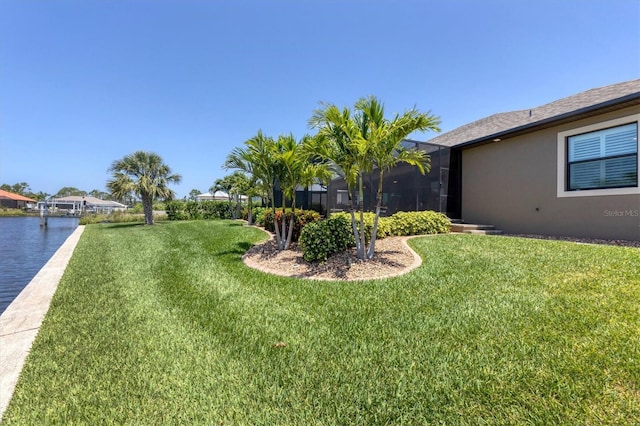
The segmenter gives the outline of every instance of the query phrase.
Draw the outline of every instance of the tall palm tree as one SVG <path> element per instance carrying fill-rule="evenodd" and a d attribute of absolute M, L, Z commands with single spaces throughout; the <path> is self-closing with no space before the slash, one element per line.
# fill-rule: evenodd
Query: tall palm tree
<path fill-rule="evenodd" d="M 362 172 L 370 168 L 371 164 L 368 153 L 368 148 L 360 136 L 360 130 L 349 109 L 344 107 L 341 111 L 335 104 L 323 103 L 321 108 L 315 110 L 308 123 L 310 127 L 317 128 L 318 132 L 310 148 L 317 159 L 328 164 L 334 173 L 344 178 L 347 185 L 347 192 L 349 204 L 349 210 L 352 221 L 352 229 L 355 239 L 357 257 L 364 259 L 365 242 L 364 227 L 363 203 L 364 193 Z M 360 229 L 355 216 L 356 210 L 360 210 Z M 356 191 L 358 195 L 356 198 L 358 205 L 356 206 L 353 199 Z"/>
<path fill-rule="evenodd" d="M 138 151 L 113 162 L 109 170 L 113 174 L 113 178 L 107 182 L 107 187 L 115 197 L 121 199 L 131 195 L 136 194 L 142 201 L 146 225 L 153 225 L 153 201 L 159 199 L 171 200 L 176 194 L 167 185 L 171 183 L 179 183 L 182 178 L 180 174 L 173 174 L 170 167 L 166 165 L 158 154 L 152 152 Z"/>
<path fill-rule="evenodd" d="M 274 201 L 276 181 L 275 158 L 275 140 L 259 130 L 255 136 L 245 141 L 244 146 L 235 148 L 227 157 L 224 167 L 228 169 L 235 169 L 243 171 L 251 175 L 253 180 L 264 192 L 272 209 L 274 220 L 274 224 L 277 241 L 280 241 L 280 232 L 275 219 L 275 211 L 276 209 Z"/>
<path fill-rule="evenodd" d="M 307 134 L 298 141 L 293 135 L 280 135 L 275 145 L 274 166 L 282 194 L 282 205 L 283 213 L 280 236 L 278 243 L 279 249 L 289 249 L 292 238 L 295 213 L 291 215 L 287 232 L 285 209 L 287 200 L 289 200 L 293 212 L 295 212 L 296 204 L 296 191 L 298 186 L 307 187 L 319 180 L 328 181 L 330 176 L 327 168 L 321 163 L 314 163 L 309 156 L 310 150 L 306 147 L 311 143 L 311 139 Z"/>
<path fill-rule="evenodd" d="M 288 249 L 291 243 L 294 219 L 293 214 L 287 224 L 284 218 L 279 225 L 276 217 L 275 190 L 278 184 L 282 193 L 282 207 L 284 212 L 287 202 L 295 209 L 295 193 L 298 185 L 307 186 L 319 179 L 327 181 L 330 176 L 322 164 L 314 164 L 309 158 L 308 154 L 312 151 L 305 147 L 312 140 L 307 135 L 298 141 L 291 135 L 282 135 L 276 140 L 258 131 L 257 135 L 246 141 L 244 147 L 235 148 L 227 157 L 224 167 L 240 170 L 250 175 L 254 193 L 267 193 L 267 198 L 272 208 L 276 243 L 280 250 Z"/>
<path fill-rule="evenodd" d="M 342 111 L 332 104 L 323 104 L 323 108 L 316 110 L 309 122 L 310 126 L 319 129 L 314 148 L 318 157 L 330 163 L 347 184 L 352 224 L 356 245 L 357 258 L 368 259 L 373 258 L 382 197 L 382 180 L 384 172 L 401 162 L 416 166 L 423 174 L 429 163 L 428 157 L 423 151 L 405 149 L 401 142 L 414 131 L 438 130 L 439 119 L 429 113 L 421 113 L 414 108 L 389 120 L 384 117 L 384 106 L 374 97 L 360 98 L 355 105 L 353 113 L 345 107 Z M 364 174 L 371 173 L 376 169 L 378 174 L 378 186 L 374 224 L 367 249 L 364 222 Z M 357 191 L 357 206 L 353 203 L 352 194 Z M 359 230 L 356 218 L 356 209 L 359 213 Z"/>
<path fill-rule="evenodd" d="M 249 177 L 243 190 L 248 197 L 248 225 L 253 225 L 253 197 L 262 194 L 261 188 L 262 184 L 259 176 L 254 171 L 254 160 L 247 149 L 243 148 L 237 147 L 228 155 L 223 166 L 224 169 L 234 169 L 242 172 Z"/>
<path fill-rule="evenodd" d="M 359 112 L 358 116 L 362 122 L 367 124 L 362 127 L 361 132 L 369 147 L 373 165 L 377 168 L 378 182 L 375 218 L 366 258 L 371 259 L 374 253 L 378 225 L 383 195 L 383 177 L 385 173 L 400 163 L 404 163 L 417 167 L 420 173 L 424 175 L 425 171 L 430 171 L 430 157 L 423 151 L 416 149 L 407 149 L 401 144 L 410 134 L 416 131 L 440 131 L 439 127 L 440 119 L 428 113 L 422 113 L 414 108 L 406 111 L 402 114 L 396 114 L 392 120 L 384 119 L 384 106 L 379 100 L 373 97 L 359 99 L 355 105 L 355 109 Z"/>

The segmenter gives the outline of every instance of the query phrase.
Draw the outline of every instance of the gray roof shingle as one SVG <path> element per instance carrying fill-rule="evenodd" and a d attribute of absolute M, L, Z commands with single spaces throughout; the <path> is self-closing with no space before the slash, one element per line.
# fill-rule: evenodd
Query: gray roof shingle
<path fill-rule="evenodd" d="M 534 108 L 495 114 L 462 126 L 433 138 L 427 142 L 439 145 L 450 146 L 464 145 L 483 142 L 500 137 L 506 137 L 508 134 L 538 128 L 553 122 L 559 121 L 573 115 L 577 115 L 589 109 L 608 106 L 617 102 L 623 103 L 633 99 L 640 104 L 640 79 L 638 79 L 589 90 Z"/>

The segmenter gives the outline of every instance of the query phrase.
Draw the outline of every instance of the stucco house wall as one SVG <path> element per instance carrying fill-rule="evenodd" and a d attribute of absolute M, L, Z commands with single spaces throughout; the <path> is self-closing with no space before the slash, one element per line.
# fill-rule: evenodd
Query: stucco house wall
<path fill-rule="evenodd" d="M 491 224 L 508 233 L 519 233 L 613 239 L 640 240 L 640 188 L 627 188 L 624 195 L 611 195 L 617 191 L 605 190 L 559 195 L 559 187 L 564 180 L 564 171 L 560 170 L 563 156 L 563 144 L 559 143 L 559 133 L 617 120 L 637 121 L 640 105 L 584 119 L 481 145 L 475 145 L 462 149 L 462 181 L 461 208 L 462 220 L 469 223 Z"/>

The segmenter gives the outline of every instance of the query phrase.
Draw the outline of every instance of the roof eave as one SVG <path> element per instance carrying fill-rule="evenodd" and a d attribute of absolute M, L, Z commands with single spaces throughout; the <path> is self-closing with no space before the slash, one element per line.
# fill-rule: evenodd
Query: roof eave
<path fill-rule="evenodd" d="M 534 122 L 472 140 L 451 146 L 451 148 L 465 148 L 470 146 L 489 143 L 509 137 L 527 133 L 578 119 L 582 116 L 587 117 L 593 115 L 594 112 L 605 109 L 612 111 L 640 104 L 640 92 L 636 92 L 625 96 L 600 103 Z"/>

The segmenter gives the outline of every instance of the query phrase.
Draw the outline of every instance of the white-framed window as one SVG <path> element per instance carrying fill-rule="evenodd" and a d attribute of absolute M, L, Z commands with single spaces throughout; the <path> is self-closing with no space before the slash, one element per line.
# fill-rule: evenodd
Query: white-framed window
<path fill-rule="evenodd" d="M 565 197 L 640 194 L 640 188 L 638 184 L 638 123 L 640 119 L 640 114 L 636 114 L 558 133 L 557 147 L 558 155 L 557 197 Z"/>

